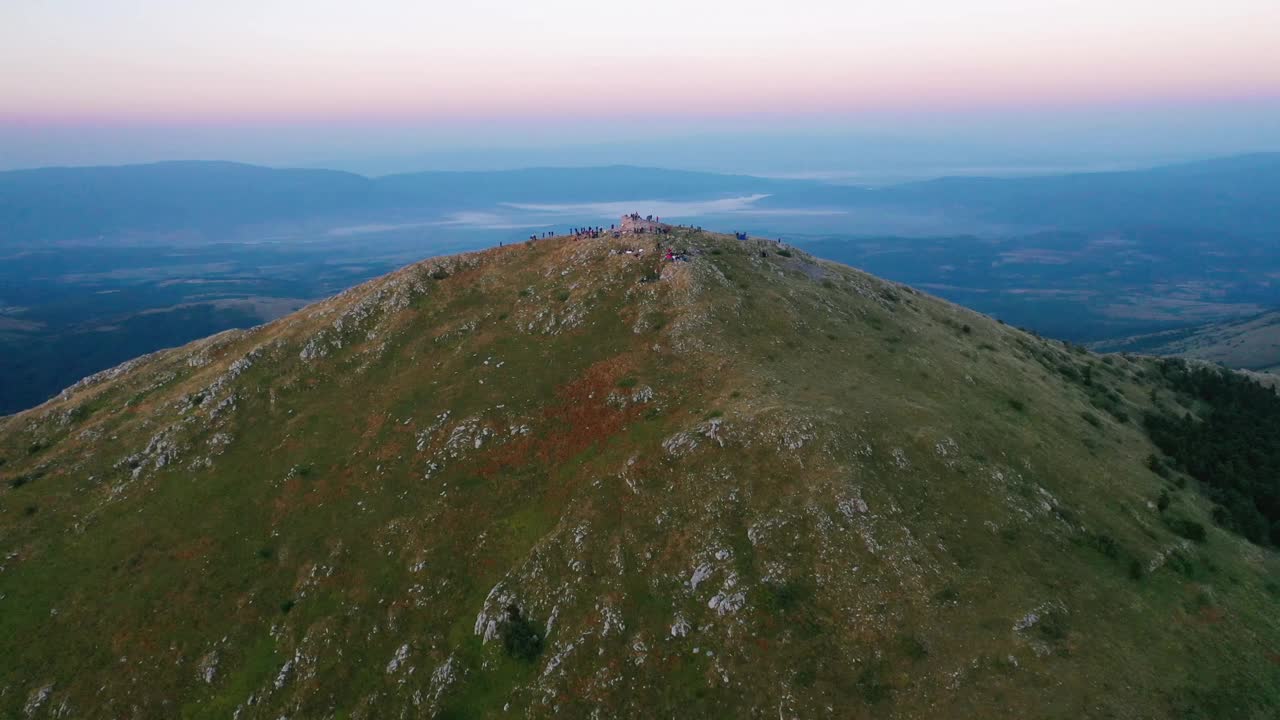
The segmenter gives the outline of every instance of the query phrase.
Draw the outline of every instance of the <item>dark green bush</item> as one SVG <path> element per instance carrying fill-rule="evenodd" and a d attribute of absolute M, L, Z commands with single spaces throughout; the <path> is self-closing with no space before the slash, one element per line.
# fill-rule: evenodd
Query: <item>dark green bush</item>
<path fill-rule="evenodd" d="M 813 593 L 813 588 L 802 582 L 794 581 L 768 583 L 764 586 L 767 592 L 767 603 L 774 611 L 783 614 L 792 612 L 811 600 Z"/>
<path fill-rule="evenodd" d="M 1168 555 L 1165 564 L 1169 568 L 1188 578 L 1194 577 L 1197 573 L 1194 561 L 1184 553 L 1179 550 L 1175 550 Z"/>
<path fill-rule="evenodd" d="M 1058 641 L 1066 638 L 1069 631 L 1068 618 L 1064 612 L 1054 609 L 1044 613 L 1037 624 L 1038 629 L 1042 636 L 1051 641 Z"/>
<path fill-rule="evenodd" d="M 903 653 L 909 658 L 914 661 L 918 661 L 927 657 L 929 653 L 929 648 L 927 644 L 917 636 L 912 634 L 905 634 L 900 636 L 899 640 Z"/>
<path fill-rule="evenodd" d="M 1104 534 L 1093 534 L 1090 539 L 1092 546 L 1099 552 L 1105 556 L 1112 559 L 1119 557 L 1120 553 L 1120 548 L 1117 542 L 1110 535 Z"/>
<path fill-rule="evenodd" d="M 1266 580 L 1264 583 L 1264 588 L 1269 595 L 1276 598 L 1280 598 L 1280 582 L 1273 580 Z"/>
<path fill-rule="evenodd" d="M 933 595 L 932 600 L 938 604 L 949 605 L 955 604 L 958 601 L 960 596 L 958 591 L 954 587 L 947 585 Z"/>
<path fill-rule="evenodd" d="M 509 656 L 525 662 L 532 662 L 542 653 L 544 641 L 542 636 L 532 622 L 522 615 L 521 611 L 516 605 L 509 605 L 506 610 L 507 617 L 502 626 L 502 636 L 504 648 Z"/>
<path fill-rule="evenodd" d="M 872 660 L 864 664 L 864 668 L 857 679 L 856 684 L 864 701 L 870 704 L 877 704 L 889 698 L 893 689 L 890 678 L 890 668 L 886 660 L 881 658 Z"/>
<path fill-rule="evenodd" d="M 1204 542 L 1207 538 L 1207 533 L 1205 527 L 1199 522 L 1185 518 L 1174 518 L 1167 520 L 1167 524 L 1172 531 L 1185 538 L 1197 542 Z"/>
<path fill-rule="evenodd" d="M 1170 471 L 1164 462 L 1155 454 L 1150 454 L 1147 459 L 1147 467 L 1153 472 L 1163 478 L 1167 479 L 1170 475 Z"/>

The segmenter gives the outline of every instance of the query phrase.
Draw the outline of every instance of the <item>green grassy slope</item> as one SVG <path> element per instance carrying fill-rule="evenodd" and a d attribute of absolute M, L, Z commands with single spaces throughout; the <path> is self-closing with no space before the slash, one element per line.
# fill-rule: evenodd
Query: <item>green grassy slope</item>
<path fill-rule="evenodd" d="M 92 377 L 44 406 L 0 422 L 0 716 L 192 718 L 577 717 L 1272 717 L 1280 705 L 1280 563 L 1275 554 L 1212 527 L 1204 501 L 1146 469 L 1153 447 L 1133 420 L 1164 393 L 1146 360 L 1077 353 L 904 287 L 767 243 L 683 231 L 673 242 L 692 251 L 690 263 L 660 263 L 652 239 L 553 240 L 422 262 L 252 331 L 227 333 Z M 1199 544 L 1169 531 L 1171 516 L 1211 526 Z"/>

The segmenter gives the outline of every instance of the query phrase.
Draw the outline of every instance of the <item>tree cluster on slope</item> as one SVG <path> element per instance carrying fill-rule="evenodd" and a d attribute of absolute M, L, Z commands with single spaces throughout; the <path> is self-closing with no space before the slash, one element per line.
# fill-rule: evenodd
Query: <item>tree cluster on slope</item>
<path fill-rule="evenodd" d="M 1164 360 L 1159 366 L 1170 388 L 1196 401 L 1196 413 L 1168 411 L 1146 414 L 1145 426 L 1153 442 L 1201 484 L 1204 491 L 1217 505 L 1214 511 L 1215 522 L 1259 544 L 1280 544 L 1280 395 L 1244 375 L 1211 366 L 1193 366 L 1178 360 Z"/>

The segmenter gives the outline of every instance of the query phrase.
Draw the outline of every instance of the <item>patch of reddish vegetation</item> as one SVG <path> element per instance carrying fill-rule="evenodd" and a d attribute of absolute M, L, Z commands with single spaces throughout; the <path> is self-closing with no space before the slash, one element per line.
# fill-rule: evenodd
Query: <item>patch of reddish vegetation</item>
<path fill-rule="evenodd" d="M 273 526 L 278 524 L 294 509 L 300 505 L 304 496 L 306 489 L 301 479 L 295 476 L 286 480 L 283 485 L 281 494 L 272 500 L 272 506 L 271 521 Z"/>
<path fill-rule="evenodd" d="M 493 452 L 488 463 L 479 471 L 487 478 L 508 468 L 525 466 L 533 462 L 552 468 L 562 464 L 583 451 L 616 435 L 641 413 L 643 407 L 634 405 L 623 408 L 610 405 L 606 400 L 618 382 L 632 367 L 626 356 L 617 356 L 593 364 L 576 379 L 560 387 L 556 393 L 558 401 L 542 413 L 538 426 L 547 430 L 535 436 L 522 437 Z"/>
<path fill-rule="evenodd" d="M 403 456 L 405 452 L 405 445 L 397 441 L 388 441 L 381 444 L 374 453 L 374 457 L 377 461 L 384 462 L 388 462 Z M 399 428 L 398 431 L 403 432 L 403 428 Z"/>
<path fill-rule="evenodd" d="M 339 499 L 347 494 L 346 492 L 332 492 L 332 485 L 328 479 L 324 477 L 320 477 L 311 485 L 310 490 L 302 499 L 303 504 L 308 508 L 314 508 L 323 505 L 326 501 Z"/>
<path fill-rule="evenodd" d="M 622 357 L 616 357 L 594 364 L 581 377 L 556 391 L 560 402 L 547 410 L 543 418 L 545 425 L 551 429 L 551 434 L 537 449 L 539 459 L 552 464 L 561 463 L 597 443 L 606 440 L 618 432 L 639 413 L 640 408 L 633 406 L 624 409 L 610 406 L 607 402 L 607 397 L 630 366 Z"/>
<path fill-rule="evenodd" d="M 386 413 L 376 412 L 368 415 L 365 432 L 361 436 L 362 444 L 357 448 L 360 450 L 367 450 L 373 444 L 377 443 L 379 434 L 386 422 Z"/>
<path fill-rule="evenodd" d="M 351 456 L 367 456 L 379 462 L 384 462 L 396 459 L 404 454 L 405 446 L 398 440 L 388 440 L 383 433 L 387 426 L 388 416 L 382 411 L 367 414 L 363 428 L 353 422 L 352 433 L 359 433 L 359 441 L 350 449 Z M 391 425 L 391 432 L 402 435 L 408 435 L 411 429 L 398 425 Z"/>
<path fill-rule="evenodd" d="M 453 280 L 451 288 L 472 288 L 482 279 L 482 275 L 488 270 L 485 266 L 481 265 L 458 270 L 447 280 Z"/>
<path fill-rule="evenodd" d="M 183 561 L 206 557 L 215 544 L 210 536 L 203 536 L 193 541 L 180 546 L 176 548 L 172 551 L 172 558 L 176 560 Z"/>
<path fill-rule="evenodd" d="M 1225 612 L 1220 607 L 1212 606 L 1201 608 L 1199 614 L 1199 618 L 1202 623 L 1207 624 L 1215 624 L 1221 622 L 1225 616 Z"/>

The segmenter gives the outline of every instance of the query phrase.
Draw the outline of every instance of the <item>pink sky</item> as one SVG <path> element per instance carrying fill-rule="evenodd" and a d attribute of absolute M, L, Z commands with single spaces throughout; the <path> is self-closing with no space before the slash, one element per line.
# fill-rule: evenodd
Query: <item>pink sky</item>
<path fill-rule="evenodd" d="M 0 10 L 0 168 L 181 158 L 209 158 L 369 169 L 396 167 L 383 159 L 463 149 L 533 148 L 761 133 L 799 138 L 840 133 L 985 146 L 1054 147 L 1054 158 L 1093 146 L 1092 161 L 1109 162 L 1120 154 L 1162 157 L 1280 148 L 1280 0 L 652 0 L 639 4 L 584 0 L 362 0 L 4 0 Z M 628 151 L 574 157 L 643 160 Z M 527 161 L 552 162 L 569 155 L 547 155 Z"/>
<path fill-rule="evenodd" d="M 446 4 L 385 0 L 365 3 L 289 0 L 170 3 L 157 0 L 67 1 L 9 0 L 0 11 L 0 65 L 22 70 L 0 74 L 0 116 L 10 121 L 201 122 L 517 117 L 781 114 L 1080 105 L 1140 101 L 1216 101 L 1280 96 L 1280 4 L 1272 0 L 1222 0 L 1212 3 L 1166 0 L 1013 2 L 1009 0 L 861 2 L 656 1 L 640 6 L 571 0 L 549 0 L 536 4 L 484 0 Z"/>

